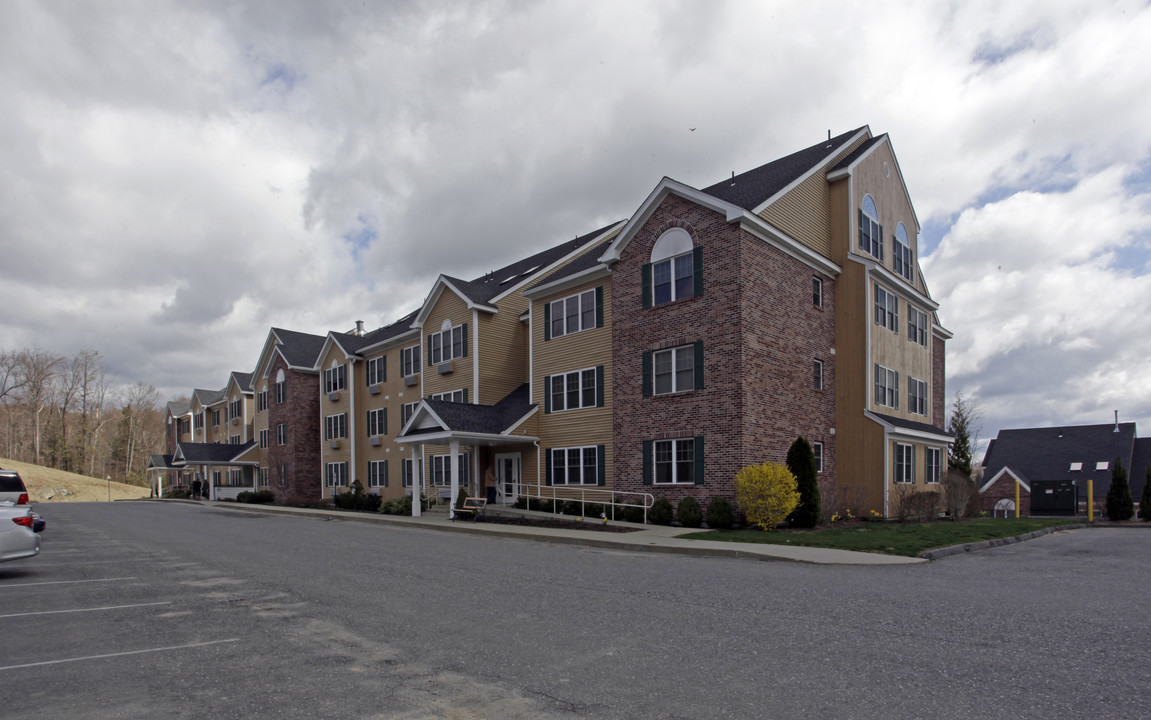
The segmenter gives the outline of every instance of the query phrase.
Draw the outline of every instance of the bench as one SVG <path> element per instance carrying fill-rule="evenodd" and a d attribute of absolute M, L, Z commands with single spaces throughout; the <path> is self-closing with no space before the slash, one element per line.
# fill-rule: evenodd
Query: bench
<path fill-rule="evenodd" d="M 464 500 L 463 506 L 454 510 L 453 520 L 459 519 L 465 515 L 470 514 L 472 522 L 483 515 L 487 502 L 486 498 L 469 497 Z"/>

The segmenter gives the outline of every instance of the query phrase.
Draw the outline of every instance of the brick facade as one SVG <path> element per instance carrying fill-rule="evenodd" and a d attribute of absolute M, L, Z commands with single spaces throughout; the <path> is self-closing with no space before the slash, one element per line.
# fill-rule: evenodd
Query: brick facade
<path fill-rule="evenodd" d="M 280 369 L 284 371 L 286 389 L 285 402 L 277 403 L 270 392 L 268 411 L 269 433 L 268 463 L 272 488 L 282 498 L 299 498 L 319 500 L 322 486 L 322 470 L 320 436 L 320 399 L 318 374 L 288 369 L 282 356 L 277 355 L 269 371 L 270 389 Z M 277 425 L 287 423 L 287 445 L 279 445 L 277 438 Z M 287 485 L 282 484 L 281 469 L 287 467 Z"/>
<path fill-rule="evenodd" d="M 714 496 L 733 498 L 734 475 L 745 465 L 768 461 L 782 462 L 798 434 L 824 443 L 825 471 L 834 477 L 834 442 L 826 432 L 834 426 L 834 316 L 832 279 L 824 276 L 824 309 L 813 308 L 811 268 L 726 221 L 722 215 L 674 195 L 663 200 L 627 246 L 612 271 L 613 317 L 614 434 L 616 442 L 615 489 L 650 492 L 674 502 L 689 494 L 704 505 Z M 675 226 L 687 230 L 703 254 L 703 294 L 645 309 L 642 297 L 642 266 L 649 261 L 654 244 L 664 231 Z M 702 485 L 643 485 L 643 441 L 703 436 L 704 440 L 704 481 Z M 704 389 L 649 397 L 643 397 L 643 353 L 699 342 L 703 343 Z M 813 359 L 824 361 L 824 391 L 813 389 Z"/>
<path fill-rule="evenodd" d="M 934 333 L 932 339 L 932 378 L 931 382 L 932 394 L 932 424 L 941 430 L 945 430 L 947 425 L 946 397 L 945 388 L 945 340 Z"/>
<path fill-rule="evenodd" d="M 1004 499 L 1014 502 L 1015 494 L 1015 480 L 1010 474 L 1004 473 L 993 485 L 981 494 L 981 509 L 995 515 L 994 509 L 997 502 Z M 1020 486 L 1019 490 L 1020 494 L 1019 507 L 1021 517 L 1030 517 L 1030 491 L 1024 486 Z M 1008 514 L 1013 517 L 1013 511 Z"/>

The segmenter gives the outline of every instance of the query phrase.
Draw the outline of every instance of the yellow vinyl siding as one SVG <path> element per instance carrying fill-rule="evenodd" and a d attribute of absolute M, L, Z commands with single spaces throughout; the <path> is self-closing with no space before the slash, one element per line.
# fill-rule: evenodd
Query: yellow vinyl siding
<path fill-rule="evenodd" d="M 402 484 L 402 460 L 410 457 L 410 449 L 393 442 L 400 429 L 402 405 L 419 399 L 419 384 L 409 387 L 404 384 L 401 369 L 401 349 L 417 343 L 409 340 L 384 351 L 376 351 L 366 356 L 364 362 L 358 362 L 356 368 L 357 385 L 356 420 L 356 475 L 366 491 L 370 490 L 368 461 L 388 461 L 388 487 L 377 488 L 383 498 L 399 497 L 405 493 Z M 386 356 L 386 379 L 380 386 L 380 392 L 375 395 L 369 393 L 366 381 L 366 360 Z M 386 410 L 387 422 L 387 432 L 380 436 L 381 444 L 377 447 L 371 445 L 368 433 L 367 412 L 382 408 Z"/>
<path fill-rule="evenodd" d="M 358 477 L 353 471 L 351 448 L 353 435 L 358 429 L 358 424 L 351 414 L 352 397 L 356 384 L 362 381 L 363 365 L 358 363 L 353 371 L 352 365 L 337 345 L 333 344 L 319 362 L 320 371 L 317 377 L 317 390 L 320 394 L 320 414 L 318 431 L 321 439 L 321 477 L 326 486 L 326 467 L 328 463 L 339 462 L 349 462 L 349 488 L 352 481 Z M 324 390 L 324 372 L 331 368 L 333 362 L 346 367 L 346 387 L 339 391 L 337 400 L 332 401 Z M 326 417 L 348 412 L 347 426 L 348 430 L 348 437 L 340 439 L 340 447 L 332 450 L 326 434 Z M 361 478 L 361 484 L 365 483 L 365 478 Z"/>
<path fill-rule="evenodd" d="M 533 317 L 532 328 L 534 364 L 532 401 L 538 405 L 537 430 L 541 449 L 597 445 L 605 446 L 605 487 L 612 488 L 614 475 L 613 408 L 612 306 L 610 278 L 602 278 L 535 301 L 532 312 Z M 544 377 L 603 365 L 604 371 L 604 406 L 544 413 L 546 405 Z M 544 341 L 544 305 L 597 287 L 603 288 L 603 326 Z"/>
<path fill-rule="evenodd" d="M 527 329 L 519 317 L 528 308 L 529 302 L 518 291 L 498 301 L 499 312 L 494 315 L 482 312 L 477 314 L 479 371 L 478 396 L 475 401 L 481 404 L 495 404 L 528 380 L 528 370 Z M 473 351 L 470 346 L 472 338 L 469 338 L 469 354 Z"/>
<path fill-rule="evenodd" d="M 865 140 L 861 139 L 846 147 L 822 169 L 815 172 L 762 211 L 759 216 L 793 238 L 826 257 L 832 257 L 830 217 L 830 194 L 825 172 L 860 145 Z"/>

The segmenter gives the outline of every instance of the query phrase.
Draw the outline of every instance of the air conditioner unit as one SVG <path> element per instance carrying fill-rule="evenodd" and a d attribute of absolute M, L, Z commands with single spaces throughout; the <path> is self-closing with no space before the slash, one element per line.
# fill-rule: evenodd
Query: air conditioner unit
<path fill-rule="evenodd" d="M 450 374 L 453 370 L 453 361 L 448 361 L 437 364 L 437 370 L 439 374 Z"/>
<path fill-rule="evenodd" d="M 368 390 L 371 395 L 377 395 L 381 393 L 380 386 L 377 382 L 377 384 L 373 384 L 369 386 Z"/>
<path fill-rule="evenodd" d="M 336 439 L 330 440 L 330 449 L 335 450 L 340 448 L 340 440 Z"/>
<path fill-rule="evenodd" d="M 240 418 L 238 417 L 233 417 L 231 420 L 232 425 L 238 425 L 239 423 Z"/>
<path fill-rule="evenodd" d="M 369 443 L 371 446 L 378 447 L 381 445 L 381 438 L 377 436 L 373 436 L 369 439 Z"/>
<path fill-rule="evenodd" d="M 405 385 L 410 387 L 417 385 L 417 377 L 414 373 L 413 375 L 409 375 L 404 377 L 404 381 Z"/>
<path fill-rule="evenodd" d="M 338 391 L 328 392 L 328 398 L 330 402 L 335 402 L 339 400 L 340 395 Z"/>

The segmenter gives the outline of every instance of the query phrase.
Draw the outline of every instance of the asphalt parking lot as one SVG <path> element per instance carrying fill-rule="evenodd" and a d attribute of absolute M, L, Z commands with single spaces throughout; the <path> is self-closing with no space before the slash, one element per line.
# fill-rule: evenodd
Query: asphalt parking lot
<path fill-rule="evenodd" d="M 1147 598 L 1151 592 L 1151 532 L 1140 530 L 1078 530 L 914 567 L 848 567 L 648 554 L 161 503 L 48 506 L 43 553 L 36 559 L 0 564 L 0 676 L 6 684 L 3 718 L 554 718 L 850 717 L 855 718 L 1143 718 L 1150 703 Z"/>

